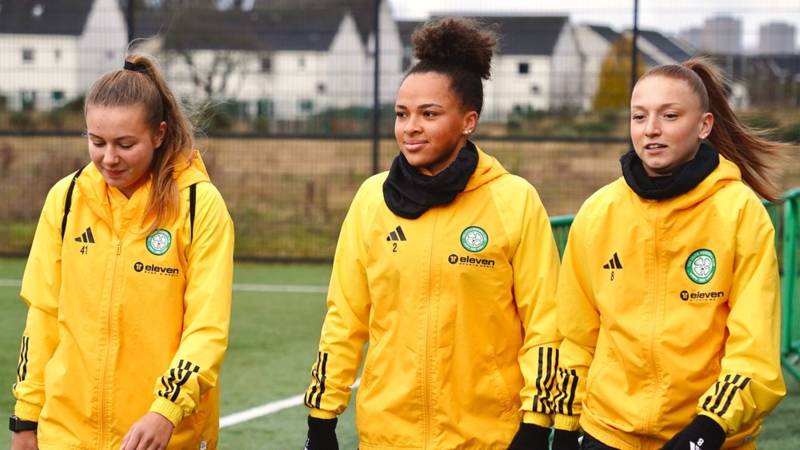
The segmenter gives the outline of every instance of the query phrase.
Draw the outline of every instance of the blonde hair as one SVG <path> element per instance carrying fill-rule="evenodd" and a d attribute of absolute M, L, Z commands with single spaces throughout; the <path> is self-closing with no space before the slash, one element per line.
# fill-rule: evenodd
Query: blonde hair
<path fill-rule="evenodd" d="M 722 155 L 736 164 L 742 172 L 743 180 L 762 197 L 773 202 L 780 198 L 780 190 L 777 180 L 781 164 L 785 157 L 786 144 L 769 140 L 765 135 L 765 131 L 752 129 L 746 125 L 735 115 L 728 102 L 726 90 L 727 80 L 719 68 L 706 58 L 693 58 L 680 65 L 662 65 L 650 70 L 640 77 L 639 80 L 654 76 L 661 76 L 685 81 L 699 98 L 702 110 L 712 113 L 715 120 L 711 132 L 707 138 Z"/>
<path fill-rule="evenodd" d="M 145 211 L 145 217 L 154 219 L 150 231 L 176 217 L 179 210 L 180 197 L 177 182 L 173 176 L 176 166 L 182 161 L 186 161 L 192 159 L 194 144 L 193 134 L 194 129 L 166 82 L 154 59 L 143 54 L 131 54 L 126 59 L 126 63 L 135 69 L 120 69 L 107 73 L 93 83 L 85 99 L 84 114 L 90 106 L 116 107 L 141 104 L 144 108 L 147 124 L 154 133 L 162 121 L 167 124 L 165 136 L 161 144 L 155 151 L 150 169 L 152 180 L 152 187 Z"/>

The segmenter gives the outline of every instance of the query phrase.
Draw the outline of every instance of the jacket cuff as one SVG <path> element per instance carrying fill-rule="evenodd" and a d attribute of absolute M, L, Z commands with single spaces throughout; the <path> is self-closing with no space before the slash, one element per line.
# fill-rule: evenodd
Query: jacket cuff
<path fill-rule="evenodd" d="M 333 419 L 338 418 L 336 414 L 332 412 L 314 408 L 309 410 L 309 416 L 318 419 Z"/>
<path fill-rule="evenodd" d="M 29 421 L 38 422 L 39 418 L 42 408 L 40 405 L 37 405 L 20 400 L 17 400 L 15 404 L 14 410 L 14 414 L 18 417 L 23 420 Z"/>
<path fill-rule="evenodd" d="M 731 434 L 730 428 L 726 422 L 721 418 L 705 410 L 700 410 L 698 414 L 709 418 L 718 424 L 726 435 Z"/>
<path fill-rule="evenodd" d="M 573 416 L 560 414 L 556 414 L 554 420 L 554 428 L 562 430 L 571 431 L 575 431 L 579 429 L 580 416 Z"/>
<path fill-rule="evenodd" d="M 522 423 L 533 424 L 548 428 L 552 425 L 552 420 L 551 416 L 546 414 L 531 411 L 527 411 L 523 413 Z"/>
<path fill-rule="evenodd" d="M 176 404 L 168 400 L 158 396 L 152 404 L 149 411 L 162 415 L 172 423 L 174 427 L 177 427 L 184 417 L 184 412 L 182 408 Z"/>

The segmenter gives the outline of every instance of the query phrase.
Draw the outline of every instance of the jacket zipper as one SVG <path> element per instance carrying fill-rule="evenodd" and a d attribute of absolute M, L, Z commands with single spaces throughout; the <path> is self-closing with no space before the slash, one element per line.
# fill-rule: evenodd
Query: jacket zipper
<path fill-rule="evenodd" d="M 424 384 L 424 403 L 423 407 L 424 413 L 424 437 L 423 448 L 428 449 L 432 438 L 432 423 L 431 392 L 430 357 L 432 353 L 430 348 L 431 342 L 432 313 L 431 315 L 433 295 L 433 247 L 435 243 L 437 216 L 434 211 L 434 216 L 431 231 L 431 240 L 429 250 L 428 298 L 426 309 L 426 320 L 424 362 L 423 368 Z"/>
<path fill-rule="evenodd" d="M 100 414 L 99 427 L 101 448 L 106 447 L 106 434 L 105 430 L 106 418 L 106 407 L 105 403 L 107 367 L 111 345 L 110 339 L 113 333 L 111 333 L 113 322 L 112 318 L 113 314 L 113 295 L 114 283 L 116 279 L 119 256 L 121 255 L 121 241 L 117 239 L 111 281 L 111 285 L 108 291 L 109 297 L 107 304 L 107 330 L 109 338 L 109 342 L 105 349 L 104 361 L 101 373 L 100 384 L 100 396 L 99 400 L 100 406 Z"/>
<path fill-rule="evenodd" d="M 656 207 L 655 219 L 653 225 L 654 259 L 654 269 L 652 272 L 656 278 L 654 283 L 656 288 L 653 297 L 654 304 L 653 315 L 653 325 L 651 328 L 649 351 L 649 358 L 654 378 L 653 383 L 653 398 L 657 398 L 661 385 L 659 369 L 657 364 L 656 343 L 657 336 L 662 314 L 660 314 L 663 300 L 662 289 L 662 284 L 664 280 L 660 271 L 659 256 L 659 227 L 660 219 L 659 214 L 660 210 Z M 651 409 L 647 415 L 644 430 L 645 434 L 650 434 L 656 412 Z M 660 404 L 652 403 L 656 408 L 660 408 Z"/>

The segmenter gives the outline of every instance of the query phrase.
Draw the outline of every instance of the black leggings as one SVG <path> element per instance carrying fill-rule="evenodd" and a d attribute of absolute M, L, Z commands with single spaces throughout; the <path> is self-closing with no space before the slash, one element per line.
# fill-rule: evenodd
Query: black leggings
<path fill-rule="evenodd" d="M 588 434 L 584 432 L 582 441 L 581 450 L 619 450 L 605 444 Z"/>

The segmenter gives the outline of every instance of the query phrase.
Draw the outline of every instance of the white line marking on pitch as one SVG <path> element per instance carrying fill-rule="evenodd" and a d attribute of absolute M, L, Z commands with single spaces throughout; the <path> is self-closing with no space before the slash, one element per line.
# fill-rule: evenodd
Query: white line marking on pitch
<path fill-rule="evenodd" d="M 21 285 L 21 281 L 19 280 L 5 279 L 0 279 L 0 287 L 20 287 Z"/>
<path fill-rule="evenodd" d="M 233 291 L 244 292 L 256 292 L 279 293 L 289 293 L 314 294 L 327 293 L 327 286 L 311 285 L 299 285 L 261 284 L 237 283 L 233 284 Z M 17 288 L 21 286 L 20 280 L 6 279 L 0 279 L 0 287 Z"/>
<path fill-rule="evenodd" d="M 304 394 L 299 395 L 276 401 L 270 402 L 260 406 L 255 407 L 225 416 L 220 419 L 219 425 L 221 429 L 232 426 L 261 417 L 275 413 L 283 410 L 304 404 Z M 360 385 L 360 377 L 351 387 L 354 389 Z"/>

